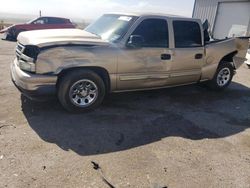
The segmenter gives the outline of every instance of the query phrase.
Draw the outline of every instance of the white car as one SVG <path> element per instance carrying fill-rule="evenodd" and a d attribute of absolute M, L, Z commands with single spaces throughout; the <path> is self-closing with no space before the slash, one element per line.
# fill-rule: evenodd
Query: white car
<path fill-rule="evenodd" d="M 248 59 L 244 62 L 247 64 L 248 68 L 250 68 L 250 49 L 248 49 L 246 57 Z"/>

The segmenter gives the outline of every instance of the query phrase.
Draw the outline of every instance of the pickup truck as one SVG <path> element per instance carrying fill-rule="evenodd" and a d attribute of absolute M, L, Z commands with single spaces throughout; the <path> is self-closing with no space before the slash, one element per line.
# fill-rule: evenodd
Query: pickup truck
<path fill-rule="evenodd" d="M 54 17 L 40 17 L 23 24 L 18 24 L 12 25 L 9 27 L 0 30 L 0 33 L 4 33 L 4 38 L 2 39 L 11 40 L 16 40 L 19 33 L 26 31 L 36 30 L 49 29 L 69 28 L 75 28 L 75 26 L 70 20 L 66 18 Z"/>
<path fill-rule="evenodd" d="M 248 45 L 248 38 L 231 38 L 223 40 L 214 41 L 210 39 L 206 28 L 199 19 L 185 18 L 177 16 L 154 14 L 106 14 L 88 26 L 85 30 L 73 29 L 34 31 L 23 32 L 19 35 L 16 50 L 16 58 L 11 66 L 11 78 L 18 89 L 27 96 L 33 99 L 49 95 L 56 95 L 64 108 L 70 111 L 84 111 L 96 108 L 103 100 L 106 94 L 112 92 L 118 92 L 154 89 L 205 82 L 213 89 L 222 90 L 229 85 L 237 68 L 244 63 Z"/>

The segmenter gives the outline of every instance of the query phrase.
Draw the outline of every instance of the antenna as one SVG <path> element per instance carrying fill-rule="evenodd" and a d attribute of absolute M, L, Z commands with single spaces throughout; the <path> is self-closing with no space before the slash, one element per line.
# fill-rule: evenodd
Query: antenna
<path fill-rule="evenodd" d="M 42 15 L 42 13 L 40 9 L 39 11 L 39 17 L 43 16 Z"/>

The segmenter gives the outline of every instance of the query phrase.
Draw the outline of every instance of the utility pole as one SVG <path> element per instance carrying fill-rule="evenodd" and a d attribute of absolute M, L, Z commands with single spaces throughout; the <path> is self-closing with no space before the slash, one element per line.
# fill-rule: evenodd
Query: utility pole
<path fill-rule="evenodd" d="M 39 11 L 39 17 L 43 16 L 42 15 L 42 13 L 40 9 Z"/>

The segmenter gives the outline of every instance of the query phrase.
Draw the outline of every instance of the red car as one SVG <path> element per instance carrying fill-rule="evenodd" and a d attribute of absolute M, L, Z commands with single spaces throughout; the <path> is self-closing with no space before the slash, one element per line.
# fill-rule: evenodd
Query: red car
<path fill-rule="evenodd" d="M 5 33 L 5 34 L 4 38 L 7 40 L 16 40 L 19 33 L 23 32 L 24 31 L 36 30 L 49 29 L 75 28 L 75 26 L 69 19 L 56 17 L 40 17 L 36 19 L 35 19 L 24 24 L 19 24 L 13 25 L 4 29 L 0 31 L 0 33 Z"/>

